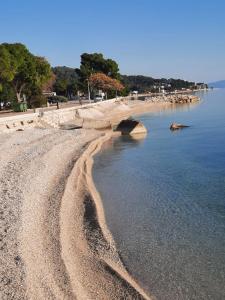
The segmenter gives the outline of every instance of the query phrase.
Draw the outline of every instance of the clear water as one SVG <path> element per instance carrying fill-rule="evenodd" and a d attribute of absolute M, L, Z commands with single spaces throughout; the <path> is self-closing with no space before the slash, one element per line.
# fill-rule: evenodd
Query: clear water
<path fill-rule="evenodd" d="M 202 100 L 200 104 L 192 106 L 179 106 L 173 110 L 156 114 L 145 114 L 138 117 L 148 129 L 149 133 L 145 139 L 136 140 L 128 137 L 121 137 L 111 140 L 96 157 L 93 172 L 94 180 L 103 200 L 108 225 L 113 235 L 122 258 L 129 271 L 145 290 L 158 299 L 225 299 L 225 89 L 200 94 Z M 173 121 L 191 125 L 189 128 L 174 132 L 169 131 L 169 126 Z"/>

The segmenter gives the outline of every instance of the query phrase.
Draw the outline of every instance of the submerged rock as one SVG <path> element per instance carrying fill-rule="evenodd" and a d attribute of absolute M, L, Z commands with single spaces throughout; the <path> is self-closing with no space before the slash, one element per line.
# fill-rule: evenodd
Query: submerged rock
<path fill-rule="evenodd" d="M 127 120 L 123 120 L 115 127 L 114 131 L 119 131 L 122 133 L 120 134 L 127 135 L 140 134 L 147 133 L 147 130 L 143 124 L 139 121 L 132 119 L 125 119 Z"/>
<path fill-rule="evenodd" d="M 184 128 L 187 128 L 191 126 L 176 123 L 172 123 L 170 126 L 170 130 L 176 130 Z"/>

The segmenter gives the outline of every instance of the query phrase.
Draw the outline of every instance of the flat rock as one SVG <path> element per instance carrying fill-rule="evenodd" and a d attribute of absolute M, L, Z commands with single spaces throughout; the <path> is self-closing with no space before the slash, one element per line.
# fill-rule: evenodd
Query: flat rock
<path fill-rule="evenodd" d="M 176 130 L 184 128 L 187 128 L 191 126 L 176 123 L 172 123 L 170 126 L 170 130 Z"/>

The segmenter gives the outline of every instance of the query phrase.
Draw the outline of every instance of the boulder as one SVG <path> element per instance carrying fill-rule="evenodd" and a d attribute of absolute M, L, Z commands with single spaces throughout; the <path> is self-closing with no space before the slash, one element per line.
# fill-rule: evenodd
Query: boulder
<path fill-rule="evenodd" d="M 191 127 L 186 125 L 176 123 L 172 123 L 170 126 L 170 130 L 176 130 L 184 128 L 186 128 Z"/>
<path fill-rule="evenodd" d="M 122 120 L 115 128 L 114 130 L 117 131 L 121 132 L 121 134 L 126 135 L 140 134 L 147 133 L 147 130 L 143 124 L 139 121 L 132 119 L 125 119 L 127 120 Z"/>

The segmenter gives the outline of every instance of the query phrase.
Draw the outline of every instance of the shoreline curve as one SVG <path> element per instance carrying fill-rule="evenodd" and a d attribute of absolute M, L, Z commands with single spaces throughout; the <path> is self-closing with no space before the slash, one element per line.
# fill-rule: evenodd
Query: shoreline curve
<path fill-rule="evenodd" d="M 70 278 L 72 290 L 78 299 L 144 299 L 148 300 L 152 299 L 145 292 L 135 281 L 127 271 L 120 258 L 115 243 L 106 223 L 103 206 L 101 198 L 95 186 L 92 175 L 93 157 L 101 148 L 104 143 L 113 136 L 109 132 L 93 141 L 92 141 L 77 161 L 69 177 L 65 188 L 61 206 L 60 226 L 61 230 L 60 234 L 62 249 L 62 257 Z"/>
<path fill-rule="evenodd" d="M 2 226 L 0 232 L 1 259 L 0 270 L 1 279 L 0 286 L 0 298 L 5 299 L 99 299 L 151 299 L 130 275 L 127 271 L 119 256 L 115 243 L 106 223 L 101 199 L 93 181 L 92 174 L 93 156 L 100 150 L 103 143 L 110 138 L 112 134 L 93 130 L 78 129 L 74 131 L 49 128 L 31 128 L 20 132 L 4 133 L 0 135 L 0 147 L 4 157 L 0 162 L 0 219 Z M 110 121 L 112 125 L 122 118 L 147 112 L 157 112 L 167 110 L 173 110 L 173 103 L 141 103 L 136 101 L 129 104 L 120 103 L 111 109 L 99 105 L 98 109 L 104 112 L 105 119 Z"/>

